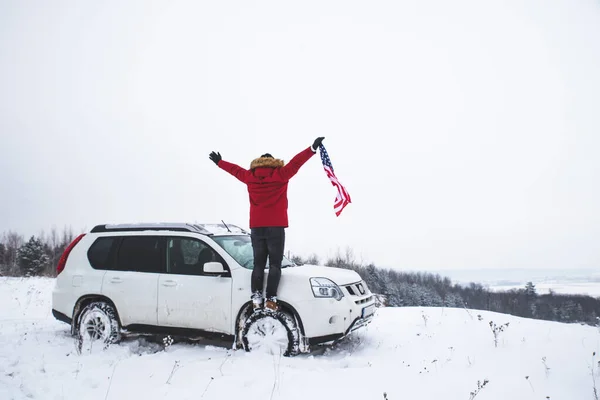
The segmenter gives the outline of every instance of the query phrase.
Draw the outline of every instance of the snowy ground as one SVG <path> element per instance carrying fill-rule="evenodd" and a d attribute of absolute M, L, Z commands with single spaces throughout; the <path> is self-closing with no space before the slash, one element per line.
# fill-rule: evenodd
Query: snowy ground
<path fill-rule="evenodd" d="M 367 329 L 346 342 L 308 356 L 304 355 L 289 359 L 265 354 L 246 353 L 212 345 L 181 343 L 165 348 L 155 342 L 133 337 L 104 351 L 97 349 L 78 356 L 67 325 L 54 320 L 50 311 L 53 280 L 47 279 L 0 279 L 0 399 L 219 399 L 304 399 L 309 398 L 384 399 L 384 391 L 390 400 L 409 399 L 469 400 L 479 381 L 490 380 L 474 399 L 479 400 L 561 399 L 594 400 L 592 368 L 600 385 L 598 357 L 591 354 L 600 350 L 600 331 L 593 327 L 523 319 L 495 313 L 437 308 L 391 308 L 379 310 L 375 322 Z M 500 335 L 497 349 L 489 324 L 511 323 Z"/>

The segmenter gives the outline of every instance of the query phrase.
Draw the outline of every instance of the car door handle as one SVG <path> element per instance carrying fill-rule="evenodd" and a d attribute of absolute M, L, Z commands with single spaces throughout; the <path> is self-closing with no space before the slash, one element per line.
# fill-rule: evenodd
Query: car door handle
<path fill-rule="evenodd" d="M 170 287 L 177 286 L 177 282 L 173 280 L 166 280 L 162 282 L 162 285 L 165 286 Z"/>
<path fill-rule="evenodd" d="M 117 277 L 114 277 L 110 279 L 110 282 L 113 283 L 122 283 L 122 279 Z"/>

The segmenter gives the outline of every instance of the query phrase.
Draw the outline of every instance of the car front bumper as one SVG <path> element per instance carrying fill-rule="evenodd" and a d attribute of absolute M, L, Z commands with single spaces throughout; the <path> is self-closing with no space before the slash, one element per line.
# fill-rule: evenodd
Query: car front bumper
<path fill-rule="evenodd" d="M 364 327 L 371 323 L 376 313 L 375 298 L 370 292 L 358 296 L 350 295 L 346 292 L 343 298 L 338 301 L 334 299 L 326 298 L 316 298 L 302 302 L 295 305 L 300 316 L 302 316 L 303 334 L 305 344 L 310 345 L 335 342 Z M 341 290 L 346 290 L 343 286 Z"/>
<path fill-rule="evenodd" d="M 321 336 L 306 338 L 305 339 L 308 345 L 313 345 L 333 343 L 341 340 L 353 332 L 362 328 L 366 326 L 371 323 L 373 319 L 375 314 L 373 314 L 368 317 L 364 318 L 356 318 L 351 324 L 345 332 L 341 333 L 337 333 Z"/>

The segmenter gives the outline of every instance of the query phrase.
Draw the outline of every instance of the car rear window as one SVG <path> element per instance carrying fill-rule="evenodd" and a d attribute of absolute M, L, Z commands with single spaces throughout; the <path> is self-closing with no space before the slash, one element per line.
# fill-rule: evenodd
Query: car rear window
<path fill-rule="evenodd" d="M 112 259 L 110 259 L 111 250 L 116 238 L 112 237 L 99 237 L 91 246 L 88 251 L 88 259 L 91 265 L 94 269 L 105 270 L 112 269 Z"/>

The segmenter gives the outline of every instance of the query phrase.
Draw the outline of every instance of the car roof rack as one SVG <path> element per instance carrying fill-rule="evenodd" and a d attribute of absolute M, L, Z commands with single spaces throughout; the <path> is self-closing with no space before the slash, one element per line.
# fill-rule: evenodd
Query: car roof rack
<path fill-rule="evenodd" d="M 174 231 L 193 232 L 208 235 L 212 235 L 213 233 L 201 226 L 196 224 L 180 223 L 142 223 L 138 224 L 104 224 L 95 226 L 90 233 L 107 232 L 143 231 L 153 230 L 160 231 Z"/>
<path fill-rule="evenodd" d="M 139 223 L 137 224 L 104 224 L 95 226 L 90 232 L 93 233 L 110 232 L 143 231 L 153 230 L 158 231 L 174 231 L 198 233 L 210 236 L 210 235 L 227 234 L 250 234 L 247 231 L 233 224 L 208 224 L 172 223 Z"/>

